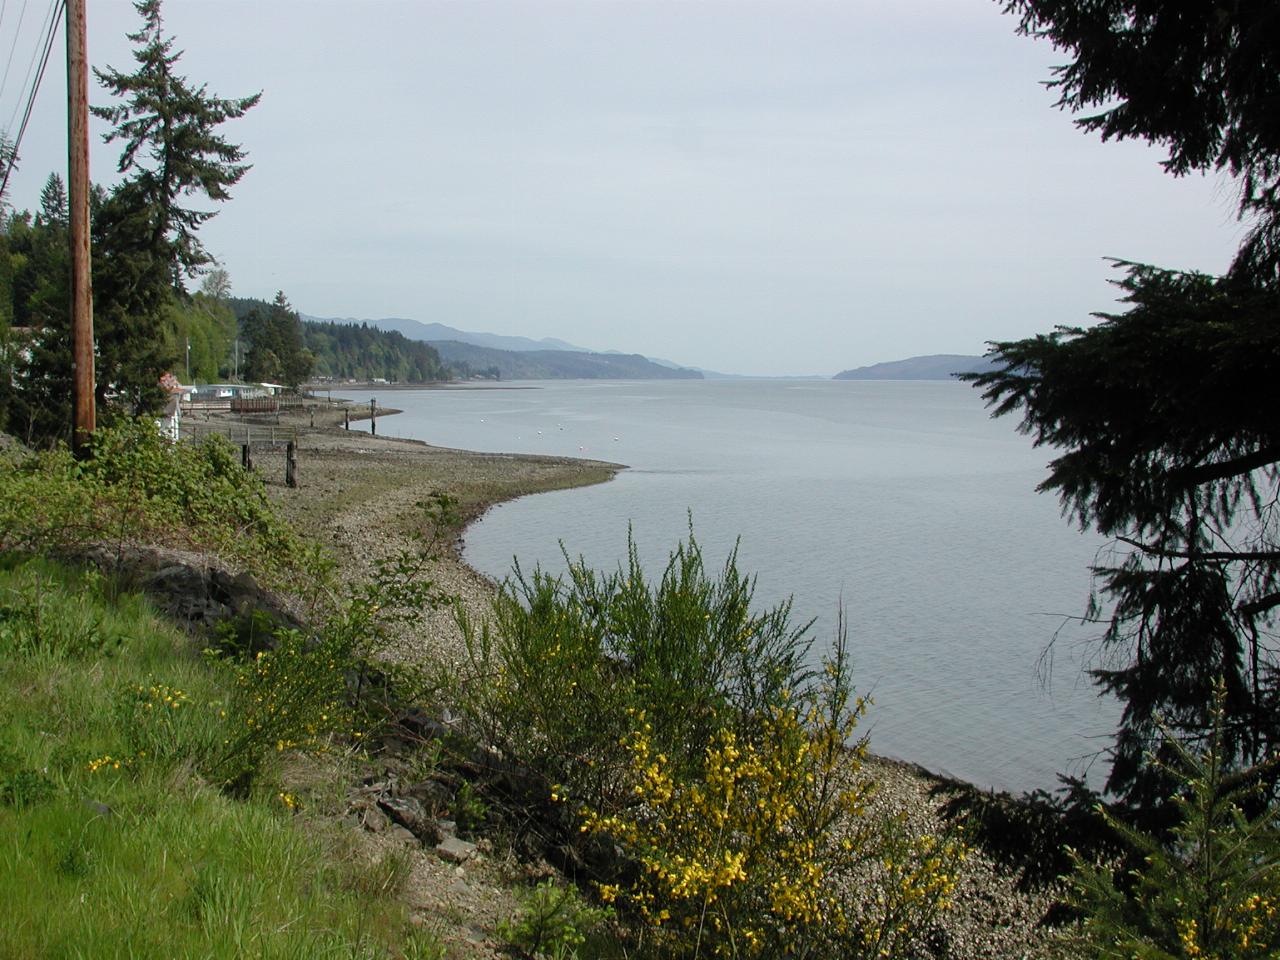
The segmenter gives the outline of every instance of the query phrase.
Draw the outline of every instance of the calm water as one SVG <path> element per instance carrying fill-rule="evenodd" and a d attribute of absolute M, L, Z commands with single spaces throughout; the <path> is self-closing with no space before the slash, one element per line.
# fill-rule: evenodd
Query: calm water
<path fill-rule="evenodd" d="M 791 595 L 799 618 L 816 617 L 820 642 L 830 636 L 839 603 L 847 608 L 856 678 L 876 700 L 866 723 L 874 750 L 989 786 L 1014 789 L 1053 788 L 1057 771 L 1081 772 L 1081 760 L 1101 748 L 1119 713 L 1079 676 L 1090 630 L 1063 621 L 1083 611 L 1089 586 L 1087 569 L 1102 541 L 1079 533 L 1061 518 L 1055 499 L 1034 493 L 1049 455 L 1015 432 L 1012 420 L 990 421 L 974 389 L 952 382 L 725 381 L 628 382 L 554 381 L 521 388 L 383 392 L 378 402 L 406 410 L 379 422 L 379 432 L 469 449 L 595 457 L 631 466 L 607 485 L 529 497 L 495 508 L 466 535 L 466 559 L 478 569 L 500 579 L 518 556 L 522 567 L 563 568 L 559 543 L 597 566 L 613 568 L 624 554 L 629 523 L 648 569 L 659 570 L 670 548 L 686 532 L 689 512 L 708 560 L 717 566 L 739 536 L 741 567 L 759 574 L 757 600 L 770 603 Z M 1044 683 L 1041 655 L 1057 631 L 1052 677 Z"/>

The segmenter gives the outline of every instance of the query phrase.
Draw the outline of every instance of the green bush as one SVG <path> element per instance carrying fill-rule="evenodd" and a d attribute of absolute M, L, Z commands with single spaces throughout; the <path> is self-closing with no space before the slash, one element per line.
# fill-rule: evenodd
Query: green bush
<path fill-rule="evenodd" d="M 787 602 L 760 614 L 752 610 L 753 581 L 739 573 L 733 552 L 718 575 L 709 574 L 693 536 L 675 550 L 656 585 L 645 578 L 632 542 L 625 567 L 608 576 L 571 561 L 566 577 L 516 572 L 495 600 L 491 620 L 479 625 L 461 618 L 473 673 L 458 686 L 458 709 L 471 728 L 506 758 L 542 777 L 553 800 L 563 804 L 581 829 L 621 855 L 597 880 L 599 896 L 639 923 L 647 943 L 661 956 L 908 956 L 949 899 L 964 849 L 954 837 L 912 834 L 901 817 L 876 818 L 867 803 L 874 786 L 858 775 L 866 743 L 852 739 L 866 702 L 852 692 L 842 620 L 829 661 L 811 667 L 809 628 L 792 626 Z"/>
<path fill-rule="evenodd" d="M 1274 806 L 1250 820 L 1242 809 L 1260 770 L 1230 770 L 1223 740 L 1223 686 L 1219 684 L 1211 736 L 1202 752 L 1195 753 L 1170 737 L 1165 743 L 1177 760 L 1161 767 L 1179 785 L 1173 799 L 1181 818 L 1167 841 L 1133 829 L 1102 813 L 1124 844 L 1132 850 L 1141 866 L 1122 876 L 1109 863 L 1088 863 L 1076 855 L 1073 879 L 1076 906 L 1085 914 L 1082 937 L 1096 957 L 1184 958 L 1188 960 L 1260 960 L 1280 955 L 1280 838 Z"/>
<path fill-rule="evenodd" d="M 576 950 L 587 942 L 589 934 L 608 919 L 611 911 L 587 903 L 575 887 L 546 880 L 538 884 L 522 896 L 519 915 L 512 920 L 498 923 L 498 935 L 525 955 L 537 958 L 563 958 L 577 955 Z"/>
<path fill-rule="evenodd" d="M 44 552 L 95 543 L 115 545 L 143 542 L 210 549 L 274 581 L 323 580 L 333 567 L 317 548 L 306 545 L 272 510 L 260 478 L 241 467 L 229 442 L 215 435 L 199 442 L 168 443 L 150 420 L 126 420 L 94 433 L 93 457 L 78 463 L 65 448 L 33 454 L 0 474 L 0 551 Z"/>
<path fill-rule="evenodd" d="M 632 541 L 626 567 L 606 575 L 571 560 L 566 578 L 554 577 L 536 569 L 529 578 L 519 570 L 499 590 L 490 619 L 478 625 L 459 614 L 470 663 L 469 677 L 457 685 L 460 707 L 486 740 L 523 761 L 597 810 L 610 810 L 629 801 L 629 754 L 623 744 L 639 711 L 648 716 L 655 748 L 668 756 L 679 772 L 699 767 L 703 747 L 726 725 L 749 737 L 760 715 L 811 684 L 816 674 L 808 667 L 808 626 L 792 626 L 789 602 L 759 614 L 751 609 L 755 582 L 738 571 L 734 550 L 718 576 L 708 575 L 700 547 L 692 536 L 674 550 L 657 586 L 648 583 Z"/>
<path fill-rule="evenodd" d="M 225 710 L 233 719 L 222 745 L 214 750 L 208 773 L 220 783 L 247 790 L 265 757 L 288 750 L 325 751 L 333 743 L 359 742 L 393 715 L 398 706 L 430 693 L 430 684 L 417 669 L 390 664 L 384 657 L 396 629 L 417 626 L 426 611 L 453 602 L 431 579 L 431 566 L 437 557 L 436 544 L 432 540 L 375 562 L 371 577 L 314 606 L 317 621 L 310 632 L 277 628 L 266 648 L 227 642 L 208 653 L 231 670 L 235 692 Z M 449 498 L 436 495 L 425 505 L 432 517 L 450 509 Z"/>

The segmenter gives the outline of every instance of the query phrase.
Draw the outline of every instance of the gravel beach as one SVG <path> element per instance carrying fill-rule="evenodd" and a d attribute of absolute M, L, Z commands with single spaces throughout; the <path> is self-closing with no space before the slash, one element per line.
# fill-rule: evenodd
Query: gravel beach
<path fill-rule="evenodd" d="M 495 503 L 529 494 L 608 481 L 622 466 L 605 462 L 540 456 L 487 454 L 435 447 L 415 441 L 370 436 L 367 423 L 352 420 L 352 430 L 344 430 L 342 409 L 322 403 L 248 426 L 218 414 L 188 417 L 183 426 L 188 433 L 222 432 L 239 441 L 250 431 L 255 464 L 280 510 L 308 536 L 332 549 L 347 577 L 362 578 L 376 560 L 409 544 L 415 534 L 432 534 L 419 505 L 433 492 L 454 497 L 462 520 L 469 523 Z M 945 956 L 957 958 L 1034 958 L 1062 955 L 1038 923 L 1054 900 L 1050 893 L 1023 894 L 980 849 L 968 858 L 956 892 L 955 907 L 944 920 Z M 448 942 L 452 957 L 502 956 L 495 926 L 515 909 L 512 865 L 482 859 L 461 867 L 443 863 L 431 852 L 417 849 L 408 890 L 422 921 Z M 879 782 L 877 805 L 887 810 L 906 810 L 916 830 L 933 833 L 942 827 L 930 790 L 937 782 L 915 766 L 872 758 L 862 771 Z M 483 614 L 495 585 L 461 561 L 459 533 L 451 531 L 435 576 L 438 587 L 457 596 L 472 614 Z M 406 659 L 434 658 L 446 664 L 461 659 L 460 640 L 450 611 L 435 615 L 420 633 L 404 637 L 396 655 Z M 299 487 L 285 486 L 285 441 L 297 438 Z"/>

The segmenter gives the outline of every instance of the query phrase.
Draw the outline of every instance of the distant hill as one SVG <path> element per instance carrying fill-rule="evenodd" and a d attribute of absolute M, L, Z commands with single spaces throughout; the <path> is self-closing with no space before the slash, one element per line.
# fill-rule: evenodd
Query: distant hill
<path fill-rule="evenodd" d="M 836 374 L 833 379 L 842 380 L 947 380 L 959 373 L 986 372 L 994 367 L 992 361 L 980 356 L 941 354 L 914 357 L 901 360 L 880 363 L 848 370 Z"/>
<path fill-rule="evenodd" d="M 448 366 L 490 375 L 495 372 L 503 380 L 544 379 L 701 379 L 703 374 L 694 370 L 666 367 L 635 354 L 606 354 L 561 350 L 527 350 L 515 351 L 490 348 L 454 340 L 440 340 L 429 342 Z"/>
<path fill-rule="evenodd" d="M 380 379 L 405 383 L 423 383 L 447 380 L 468 371 L 450 371 L 435 350 L 426 343 L 409 338 L 398 332 L 382 330 L 368 324 L 351 321 L 326 321 L 300 317 L 301 346 L 312 355 L 310 376 L 343 379 L 368 380 Z M 270 314 L 272 303 L 255 298 L 229 298 L 228 302 L 241 326 L 242 335 L 247 334 L 243 324 L 255 310 L 265 317 Z"/>
<path fill-rule="evenodd" d="M 548 350 L 590 352 L 586 349 L 556 338 L 544 338 L 535 340 L 528 337 L 469 332 L 436 322 L 427 323 L 405 318 L 386 318 L 374 320 L 356 320 L 349 318 L 338 319 L 307 317 L 303 319 L 348 324 L 365 323 L 380 330 L 396 332 L 411 340 L 428 342 L 439 341 L 455 341 L 499 350 L 521 352 Z"/>

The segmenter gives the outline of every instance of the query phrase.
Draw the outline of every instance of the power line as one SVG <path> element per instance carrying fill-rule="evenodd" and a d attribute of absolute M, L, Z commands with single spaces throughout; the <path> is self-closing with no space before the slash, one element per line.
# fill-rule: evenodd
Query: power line
<path fill-rule="evenodd" d="M 4 18 L 7 12 L 7 0 L 0 0 L 0 27 L 3 27 Z M 2 90 L 2 85 L 0 85 L 0 90 Z"/>
<path fill-rule="evenodd" d="M 12 65 L 16 48 L 21 37 L 21 32 L 28 4 L 28 0 L 23 0 L 23 5 L 18 18 L 18 22 L 14 32 L 14 38 L 5 67 L 3 78 L 0 82 L 0 95 L 2 95 L 4 90 L 7 85 L 7 81 Z"/>
<path fill-rule="evenodd" d="M 56 35 L 61 12 L 65 10 L 65 0 L 55 0 L 52 10 L 52 15 L 48 24 L 39 68 L 29 94 L 21 123 L 16 136 L 13 141 L 11 157 L 0 182 L 0 196 L 4 195 L 10 177 L 15 167 L 19 149 L 33 110 L 36 97 L 47 67 Z"/>
<path fill-rule="evenodd" d="M 4 130 L 13 131 L 14 123 L 22 108 L 24 93 L 27 89 L 37 62 L 39 58 L 43 43 L 38 41 L 33 50 L 15 102 L 15 107 Z M 50 9 L 47 20 L 43 20 L 36 36 L 44 36 L 50 28 L 50 24 L 56 20 L 56 11 L 58 4 L 58 0 L 51 0 Z M 10 60 L 6 66 L 5 75 L 6 80 L 12 64 L 12 50 Z M 0 82 L 0 96 L 2 96 L 6 83 Z M 19 38 L 20 34 L 15 34 L 15 46 Z M 24 15 L 26 4 L 29 0 L 24 0 Z M 22 22 L 20 17 L 19 30 Z"/>

